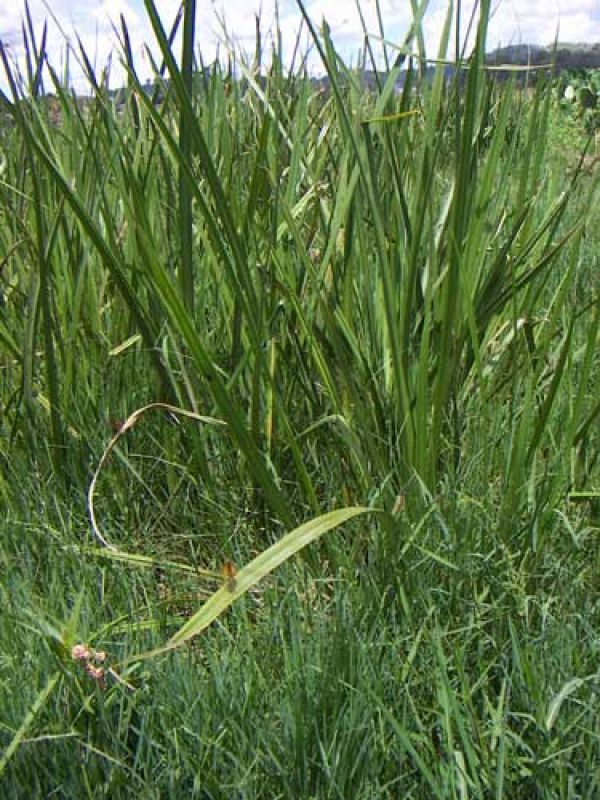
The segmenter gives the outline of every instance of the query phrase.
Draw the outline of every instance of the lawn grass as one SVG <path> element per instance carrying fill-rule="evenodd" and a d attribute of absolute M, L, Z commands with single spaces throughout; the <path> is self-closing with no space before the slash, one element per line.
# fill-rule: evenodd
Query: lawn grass
<path fill-rule="evenodd" d="M 86 61 L 91 97 L 77 101 L 54 72 L 41 83 L 46 40 L 26 25 L 27 67 L 21 77 L 2 50 L 11 93 L 0 137 L 1 441 L 0 598 L 0 783 L 3 797 L 394 798 L 596 798 L 600 792 L 598 688 L 598 238 L 597 177 L 576 166 L 583 146 L 558 115 L 550 85 L 540 79 L 532 93 L 492 81 L 483 64 L 489 3 L 483 2 L 475 48 L 454 80 L 444 80 L 444 60 L 451 56 L 451 11 L 431 82 L 413 58 L 403 92 L 382 72 L 376 92 L 367 92 L 337 55 L 326 28 L 311 31 L 330 80 L 330 92 L 317 91 L 302 68 L 287 74 L 278 51 L 268 69 L 232 53 L 232 66 L 195 75 L 191 49 L 193 3 L 184 4 L 182 67 L 150 0 L 146 3 L 164 64 L 157 64 L 157 97 L 148 96 L 138 80 L 125 24 L 120 34 L 129 85 L 119 106 Z M 419 4 L 414 26 L 400 50 L 422 47 Z M 106 653 L 106 661 L 74 660 L 74 645 Z M 42 95 L 51 88 L 57 99 L 52 110 Z M 576 158 L 556 145 L 567 136 Z"/>

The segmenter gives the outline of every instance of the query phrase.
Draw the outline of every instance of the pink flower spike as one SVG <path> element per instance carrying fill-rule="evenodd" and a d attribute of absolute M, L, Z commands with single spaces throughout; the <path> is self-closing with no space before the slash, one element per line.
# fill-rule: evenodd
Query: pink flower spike
<path fill-rule="evenodd" d="M 104 683 L 104 670 L 99 667 L 95 667 L 90 664 L 86 664 L 86 670 L 87 674 L 101 685 L 105 684 Z"/>
<path fill-rule="evenodd" d="M 86 661 L 89 659 L 90 655 L 89 651 L 86 646 L 81 644 L 78 644 L 73 646 L 71 653 L 72 658 L 77 661 Z"/>

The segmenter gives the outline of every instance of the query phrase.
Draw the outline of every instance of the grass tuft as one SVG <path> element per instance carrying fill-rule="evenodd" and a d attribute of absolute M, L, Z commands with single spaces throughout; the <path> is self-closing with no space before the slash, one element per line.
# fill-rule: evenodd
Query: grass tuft
<path fill-rule="evenodd" d="M 500 81 L 484 64 L 489 1 L 468 21 L 460 4 L 448 7 L 436 60 L 428 62 L 423 41 L 428 2 L 412 2 L 413 21 L 403 43 L 389 43 L 378 4 L 378 36 L 366 34 L 362 61 L 375 69 L 372 88 L 339 56 L 326 23 L 320 29 L 298 3 L 327 80 L 326 89 L 310 78 L 298 44 L 289 70 L 276 35 L 269 63 L 259 20 L 250 60 L 228 40 L 227 64 L 207 66 L 193 54 L 195 3 L 185 2 L 170 28 L 148 0 L 144 3 L 158 47 L 151 90 L 142 84 L 125 19 L 117 32 L 128 83 L 114 95 L 80 44 L 77 54 L 90 84 L 86 96 L 75 96 L 48 61 L 46 27 L 39 36 L 26 10 L 22 75 L 0 42 L 0 59 L 10 94 L 0 99 L 0 502 L 5 512 L 0 520 L 0 785 L 3 798 L 62 796 L 242 798 L 590 798 L 598 796 L 597 653 L 598 473 L 598 181 L 561 115 L 550 78 Z M 462 42 L 473 25 L 473 52 Z M 181 27 L 183 54 L 174 52 Z"/>

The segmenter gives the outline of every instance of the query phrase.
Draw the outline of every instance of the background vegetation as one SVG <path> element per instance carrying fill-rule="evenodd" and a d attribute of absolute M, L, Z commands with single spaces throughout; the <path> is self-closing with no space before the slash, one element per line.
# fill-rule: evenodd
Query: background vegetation
<path fill-rule="evenodd" d="M 462 54 L 449 11 L 433 80 L 426 69 L 419 3 L 407 40 L 390 55 L 371 93 L 337 56 L 326 26 L 311 30 L 329 79 L 329 91 L 316 91 L 300 55 L 288 71 L 278 50 L 264 59 L 259 38 L 254 61 L 207 69 L 193 60 L 193 2 L 169 32 L 146 2 L 162 57 L 151 90 L 138 79 L 125 23 L 119 35 L 129 86 L 117 102 L 80 50 L 92 92 L 86 103 L 72 96 L 46 59 L 45 41 L 27 20 L 24 75 L 0 52 L 11 91 L 0 140 L 1 425 L 1 540 L 0 779 L 5 797 L 255 797 L 590 798 L 598 796 L 598 326 L 598 217 L 595 173 L 584 168 L 585 135 L 541 79 L 530 90 L 493 82 L 484 62 L 489 2 L 482 2 L 475 50 Z M 139 657 L 168 640 L 176 645 L 208 621 L 202 601 L 231 603 L 226 617 L 167 656 Z M 295 529 L 282 567 L 258 584 L 255 558 Z M 312 523 L 313 538 L 348 517 L 347 524 L 291 558 Z M 88 489 L 100 462 L 93 500 L 98 528 L 90 530 Z M 176 60 L 172 43 L 181 21 L 185 55 Z M 395 85 L 400 68 L 409 69 L 400 94 Z M 364 64 L 376 69 L 368 37 Z M 448 81 L 446 61 L 460 67 Z"/>

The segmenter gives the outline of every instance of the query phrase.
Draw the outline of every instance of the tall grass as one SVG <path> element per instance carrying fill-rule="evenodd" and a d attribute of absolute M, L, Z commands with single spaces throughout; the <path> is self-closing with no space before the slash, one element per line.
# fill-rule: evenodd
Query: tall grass
<path fill-rule="evenodd" d="M 423 28 L 427 2 L 413 2 L 414 24 L 369 91 L 338 55 L 326 24 L 319 30 L 298 2 L 330 88 L 317 91 L 303 64 L 290 73 L 276 44 L 267 67 L 259 28 L 253 63 L 232 49 L 229 64 L 206 67 L 193 53 L 195 2 L 186 2 L 170 30 L 145 0 L 159 53 L 152 92 L 141 84 L 124 19 L 119 36 L 128 85 L 115 96 L 79 47 L 90 95 L 77 99 L 47 61 L 45 28 L 38 39 L 29 15 L 24 28 L 25 66 L 21 74 L 0 45 L 10 96 L 2 98 L 0 217 L 2 460 L 0 494 L 10 511 L 3 562 L 15 581 L 3 590 L 11 617 L 0 631 L 7 643 L 15 619 L 20 630 L 11 658 L 30 688 L 3 724 L 11 735 L 0 770 L 12 770 L 13 795 L 46 790 L 51 775 L 32 772 L 26 753 L 39 745 L 55 755 L 67 796 L 104 781 L 116 797 L 130 789 L 202 796 L 331 796 L 448 797 L 593 796 L 595 783 L 579 781 L 561 754 L 583 735 L 578 765 L 591 764 L 597 749 L 591 710 L 566 713 L 571 698 L 594 682 L 591 649 L 578 656 L 576 642 L 593 628 L 587 560 L 596 556 L 586 505 L 597 493 L 597 284 L 593 270 L 594 181 L 548 157 L 552 136 L 552 92 L 542 77 L 527 95 L 515 82 L 497 83 L 484 66 L 489 0 L 481 2 L 472 53 L 460 52 L 459 9 L 449 7 L 432 76 L 426 69 Z M 70 661 L 68 648 L 82 639 L 110 649 L 134 690 L 118 683 L 92 690 Z M 218 630 L 187 654 L 132 667 L 139 651 L 184 644 L 244 593 L 248 597 L 230 616 L 235 646 Z M 304 564 L 285 566 L 286 595 L 278 609 L 280 584 L 254 585 L 306 543 L 369 507 L 388 513 L 354 519 L 347 531 L 308 549 Z M 97 463 L 103 467 L 94 483 L 97 520 L 118 551 L 97 552 L 81 514 Z M 61 741 L 27 739 L 41 717 Z M 206 700 L 189 700 L 200 664 Z M 373 40 L 367 37 L 363 61 L 377 67 Z M 71 764 L 72 739 L 85 755 L 82 769 Z M 199 603 L 212 592 L 199 578 L 222 584 L 197 614 Z M 572 630 L 563 629 L 554 602 L 574 621 Z M 27 665 L 17 663 L 16 647 L 34 652 Z M 197 747 L 206 781 L 194 778 Z M 152 417 L 135 411 L 150 404 L 163 410 Z M 71 728 L 55 727 L 63 706 Z M 223 582 L 222 564 L 241 567 Z M 182 26 L 182 58 L 173 45 Z M 574 580 L 573 598 L 559 587 Z"/>
<path fill-rule="evenodd" d="M 513 86 L 499 88 L 488 80 L 483 65 L 488 4 L 483 3 L 474 51 L 449 83 L 444 77 L 452 15 L 450 8 L 432 82 L 411 66 L 400 96 L 394 90 L 398 67 L 380 78 L 380 90 L 368 96 L 338 58 L 325 27 L 322 39 L 306 17 L 332 86 L 329 97 L 315 95 L 304 72 L 286 77 L 278 52 L 261 87 L 242 62 L 237 70 L 247 79 L 228 83 L 217 66 L 193 88 L 191 44 L 193 6 L 184 7 L 185 57 L 180 68 L 153 4 L 147 5 L 168 77 L 160 105 L 140 86 L 124 26 L 122 45 L 130 76 L 122 110 L 115 117 L 108 95 L 82 54 L 95 95 L 82 107 L 50 72 L 61 115 L 61 126 L 53 127 L 34 97 L 46 54 L 29 32 L 27 42 L 29 83 L 22 87 L 3 56 L 13 95 L 10 107 L 21 146 L 4 187 L 9 208 L 22 207 L 6 246 L 23 239 L 11 263 L 31 309 L 28 324 L 12 343 L 21 360 L 23 389 L 12 418 L 14 423 L 40 415 L 32 384 L 42 365 L 54 463 L 67 456 L 69 429 L 83 434 L 82 415 L 102 417 L 125 397 L 98 399 L 105 391 L 92 376 L 97 360 L 75 359 L 76 343 L 91 327 L 99 357 L 137 333 L 158 382 L 151 396 L 224 418 L 246 473 L 273 514 L 288 525 L 298 516 L 297 501 L 318 512 L 318 489 L 309 467 L 310 451 L 326 440 L 363 500 L 370 487 L 388 486 L 384 493 L 436 490 L 441 476 L 460 468 L 461 419 L 467 398 L 488 393 L 498 375 L 499 331 L 514 330 L 507 352 L 524 344 L 534 358 L 518 373 L 535 391 L 535 402 L 518 437 L 523 456 L 512 452 L 518 484 L 539 448 L 556 393 L 541 393 L 533 364 L 543 365 L 564 330 L 559 310 L 572 282 L 583 224 L 563 222 L 577 180 L 552 197 L 544 164 L 550 96 L 538 82 L 537 97 L 525 106 Z M 572 263 L 538 326 L 535 316 L 549 271 L 564 252 Z M 73 407 L 73 382 L 91 386 L 83 408 Z M 192 446 L 205 479 L 209 479 L 201 438 Z M 401 53 L 419 39 L 422 8 Z M 38 267 L 21 279 L 26 250 Z M 565 363 L 559 358 L 554 383 L 544 374 L 550 390 L 561 380 Z M 295 501 L 280 486 L 289 480 L 301 491 Z M 521 391 L 513 379 L 506 399 Z M 19 163 L 29 164 L 28 175 L 18 175 Z"/>

